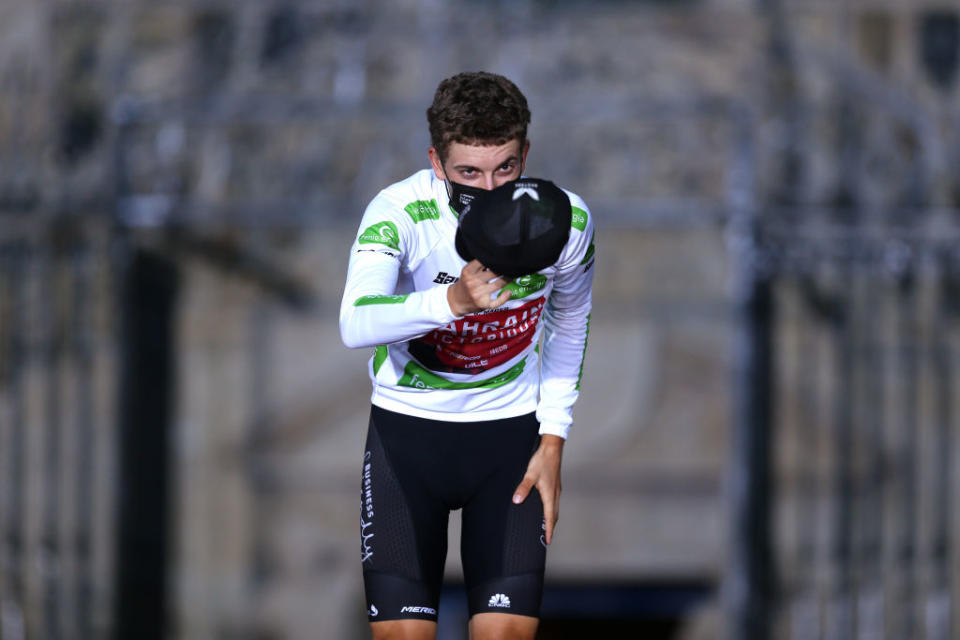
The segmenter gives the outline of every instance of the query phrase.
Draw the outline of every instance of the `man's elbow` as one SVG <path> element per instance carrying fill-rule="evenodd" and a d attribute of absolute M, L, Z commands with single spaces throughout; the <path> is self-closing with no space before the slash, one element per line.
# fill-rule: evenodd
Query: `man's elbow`
<path fill-rule="evenodd" d="M 375 345 L 362 339 L 362 337 L 355 332 L 341 325 L 341 340 L 346 347 L 351 349 L 371 347 Z"/>
<path fill-rule="evenodd" d="M 341 339 L 343 344 L 348 348 L 361 348 L 369 346 L 363 341 L 359 331 L 355 330 L 354 323 L 350 322 L 350 318 L 341 316 L 339 324 Z"/>
<path fill-rule="evenodd" d="M 358 340 L 353 336 L 341 332 L 341 336 L 342 342 L 346 347 L 352 349 L 361 348 L 365 346 L 362 342 Z"/>

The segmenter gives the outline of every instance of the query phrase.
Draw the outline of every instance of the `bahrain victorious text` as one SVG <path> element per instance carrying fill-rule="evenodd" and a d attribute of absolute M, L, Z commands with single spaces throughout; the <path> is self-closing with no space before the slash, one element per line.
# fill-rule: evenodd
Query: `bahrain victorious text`
<path fill-rule="evenodd" d="M 499 310 L 465 317 L 410 342 L 409 352 L 426 367 L 435 371 L 455 373 L 481 373 L 508 361 L 522 352 L 531 342 L 536 334 L 536 329 L 546 298 L 540 297 L 516 308 Z"/>

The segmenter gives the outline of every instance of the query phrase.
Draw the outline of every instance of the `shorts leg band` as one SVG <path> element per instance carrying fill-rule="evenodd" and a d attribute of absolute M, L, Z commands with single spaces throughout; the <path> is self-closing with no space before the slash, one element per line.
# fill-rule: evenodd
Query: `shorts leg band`
<path fill-rule="evenodd" d="M 470 616 L 480 613 L 507 613 L 535 617 L 539 617 L 543 588 L 543 575 L 540 571 L 496 578 L 470 589 L 468 593 L 468 605 Z"/>
<path fill-rule="evenodd" d="M 425 584 L 395 575 L 373 571 L 364 571 L 364 580 L 368 620 L 374 622 L 385 620 L 416 619 L 437 621 L 438 596 Z"/>

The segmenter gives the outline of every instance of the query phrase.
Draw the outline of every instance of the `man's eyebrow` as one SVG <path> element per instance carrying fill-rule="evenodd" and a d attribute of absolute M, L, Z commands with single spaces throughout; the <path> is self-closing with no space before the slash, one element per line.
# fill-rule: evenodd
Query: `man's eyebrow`
<path fill-rule="evenodd" d="M 458 164 L 453 166 L 453 169 L 460 171 L 470 169 L 478 171 L 480 170 L 477 166 L 469 164 L 463 163 L 465 164 Z M 511 162 L 519 162 L 519 156 L 513 156 L 509 157 L 498 163 L 498 167 Z"/>

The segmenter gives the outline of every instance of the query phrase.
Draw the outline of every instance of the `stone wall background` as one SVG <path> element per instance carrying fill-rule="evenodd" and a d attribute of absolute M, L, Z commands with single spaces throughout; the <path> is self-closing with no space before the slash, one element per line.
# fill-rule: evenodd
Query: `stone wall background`
<path fill-rule="evenodd" d="M 957 131 L 947 109 L 957 95 L 936 90 L 920 68 L 915 27 L 918 13 L 936 2 L 785 2 L 800 59 L 794 90 L 803 97 L 803 139 L 789 142 L 789 119 L 778 99 L 778 70 L 769 63 L 769 23 L 755 3 L 739 0 L 660 2 L 299 1 L 43 2 L 11 0 L 0 6 L 0 223 L 11 230 L 38 218 L 116 218 L 178 261 L 185 277 L 179 320 L 179 403 L 176 422 L 175 557 L 171 570 L 173 636 L 187 638 L 240 637 L 361 637 L 364 627 L 356 544 L 357 473 L 368 408 L 365 354 L 340 345 L 335 322 L 349 245 L 364 205 L 380 188 L 426 165 L 425 109 L 439 80 L 457 71 L 481 68 L 507 74 L 526 92 L 533 112 L 528 169 L 581 193 L 599 221 L 595 308 L 581 400 L 565 461 L 563 516 L 547 571 L 551 581 L 690 580 L 715 583 L 725 560 L 724 474 L 731 412 L 731 266 L 722 224 L 729 210 L 740 131 L 735 114 L 746 114 L 755 200 L 762 209 L 780 206 L 784 148 L 797 143 L 806 168 L 790 206 L 832 207 L 851 175 L 841 166 L 846 123 L 840 110 L 850 91 L 866 148 L 853 176 L 877 210 L 904 199 L 917 158 L 931 166 L 933 204 L 955 207 L 947 143 Z M 210 246 L 255 256 L 309 289 L 313 303 L 307 310 L 283 303 L 269 278 L 251 278 L 241 263 L 217 260 Z M 161 231 L 172 226 L 187 231 L 177 240 Z M 459 562 L 451 553 L 449 574 L 455 580 Z"/>

